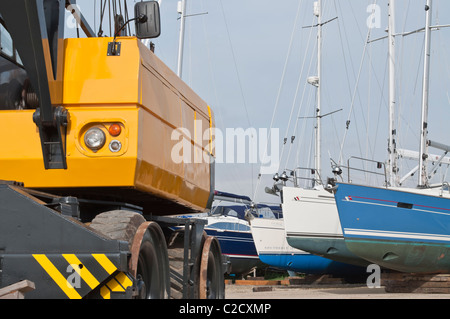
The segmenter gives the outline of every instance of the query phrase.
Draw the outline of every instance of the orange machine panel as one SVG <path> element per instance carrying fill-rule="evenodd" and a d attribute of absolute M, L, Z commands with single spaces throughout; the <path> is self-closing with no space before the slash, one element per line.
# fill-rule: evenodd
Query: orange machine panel
<path fill-rule="evenodd" d="M 113 38 L 66 39 L 64 48 L 63 106 L 68 109 L 70 117 L 66 136 L 67 170 L 44 170 L 38 131 L 32 120 L 33 110 L 0 111 L 0 115 L 5 125 L 0 126 L 0 134 L 17 138 L 7 140 L 0 155 L 0 179 L 21 181 L 26 187 L 50 190 L 64 194 L 119 200 L 143 206 L 148 212 L 163 215 L 172 215 L 204 210 L 210 202 L 213 189 L 213 176 L 211 165 L 206 159 L 210 156 L 209 139 L 203 139 L 205 130 L 214 126 L 213 114 L 206 103 L 157 57 L 135 37 L 123 37 L 116 40 L 121 43 L 120 55 L 112 56 L 107 54 L 108 43 Z M 104 136 L 104 143 L 99 149 L 91 149 L 86 142 L 91 129 Z M 180 162 L 174 155 L 180 154 L 178 147 L 184 145 L 182 154 L 192 154 Z M 184 133 L 174 135 L 174 131 Z"/>

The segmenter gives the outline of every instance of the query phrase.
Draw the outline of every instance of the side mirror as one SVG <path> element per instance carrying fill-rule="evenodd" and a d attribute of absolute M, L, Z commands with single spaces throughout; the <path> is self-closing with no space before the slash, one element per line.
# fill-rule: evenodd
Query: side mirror
<path fill-rule="evenodd" d="M 154 38 L 158 37 L 161 33 L 160 20 L 160 16 L 159 5 L 157 1 L 145 1 L 143 2 L 137 2 L 135 5 L 135 21 L 136 35 L 139 39 Z"/>

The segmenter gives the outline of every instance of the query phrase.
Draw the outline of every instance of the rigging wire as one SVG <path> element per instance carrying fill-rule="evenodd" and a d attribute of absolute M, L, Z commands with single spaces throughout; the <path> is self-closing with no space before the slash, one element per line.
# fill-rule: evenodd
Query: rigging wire
<path fill-rule="evenodd" d="M 295 136 L 295 128 L 297 127 L 298 119 L 298 113 L 294 128 L 294 133 L 289 134 L 290 126 L 291 125 L 293 112 L 297 103 L 298 92 L 301 84 L 304 80 L 303 75 L 304 68 L 306 60 L 307 54 L 305 54 L 304 57 L 299 75 L 292 105 L 286 130 L 285 137 L 286 141 L 289 135 Z M 308 44 L 305 52 L 308 52 L 313 28 L 310 28 L 309 38 L 307 42 Z M 303 104 L 303 99 L 306 87 L 305 84 L 302 97 L 298 112 L 299 114 Z M 290 156 L 289 156 L 292 145 L 292 142 L 290 144 L 288 155 L 285 164 L 281 167 L 287 167 L 287 162 Z M 283 143 L 280 158 L 281 160 L 283 157 L 284 151 L 286 143 Z M 309 70 L 311 69 L 313 58 L 311 58 L 310 61 Z"/>
<path fill-rule="evenodd" d="M 312 167 L 311 165 L 313 150 L 314 140 L 315 134 L 314 129 L 314 125 L 309 125 L 302 125 L 302 131 L 299 137 L 299 146 L 297 149 L 297 154 L 296 156 L 297 162 L 296 168 L 301 166 L 306 167 Z M 306 105 L 317 105 L 317 94 L 314 90 L 310 90 L 307 98 Z M 301 147 L 302 144 L 306 144 L 305 140 L 309 141 L 308 152 L 305 152 L 306 156 L 304 156 L 305 158 L 306 165 L 301 165 L 302 161 L 301 160 L 301 156 L 300 151 L 303 151 L 304 147 Z M 314 108 L 309 108 L 305 111 L 310 113 L 309 118 L 315 118 L 316 113 Z M 298 127 L 298 121 L 301 117 L 297 115 L 296 128 Z M 309 138 L 306 140 L 307 132 L 309 132 Z M 313 68 L 311 62 L 309 69 Z M 298 115 L 300 115 L 300 111 L 299 109 Z M 309 173 L 308 178 L 311 174 Z"/>
<path fill-rule="evenodd" d="M 301 99 L 297 113 L 296 119 L 294 127 L 294 131 L 291 136 L 296 136 L 297 133 L 298 123 L 300 119 L 300 114 L 302 110 L 304 103 L 303 103 L 307 87 L 307 85 L 304 85 Z M 302 64 L 302 66 L 297 84 L 296 91 L 294 96 L 294 100 L 292 106 L 292 110 L 296 104 L 296 100 L 298 95 L 298 91 L 303 80 L 303 73 L 306 61 L 307 54 L 305 54 Z M 312 32 L 313 28 L 310 28 L 310 31 L 307 43 L 308 43 L 305 53 L 309 51 L 309 46 L 311 42 Z M 285 163 L 283 167 L 287 167 L 287 162 L 289 161 L 292 148 L 293 144 L 291 143 L 288 151 L 288 155 Z M 308 69 L 308 75 L 311 70 L 313 66 L 314 59 L 311 55 L 311 57 Z M 303 131 L 298 140 L 302 141 L 306 126 L 303 126 Z M 281 153 L 280 158 L 283 158 L 283 153 L 284 147 Z M 310 100 L 305 105 L 311 105 Z M 292 118 L 292 112 L 289 121 L 290 122 Z M 314 111 L 312 117 L 314 117 L 315 113 Z M 317 44 L 314 48 L 317 49 Z M 313 104 L 316 105 L 316 103 Z"/>
<path fill-rule="evenodd" d="M 415 114 L 417 114 L 416 107 L 420 107 L 416 103 L 422 99 L 417 97 L 417 87 L 420 81 L 421 68 L 423 59 L 424 38 L 418 36 L 414 37 L 413 49 L 406 49 L 406 38 L 404 35 L 401 42 L 402 53 L 400 61 L 406 61 L 405 53 L 408 53 L 410 59 L 406 63 L 408 70 L 412 70 L 414 65 L 417 65 L 416 70 L 416 76 L 403 77 L 403 64 L 401 64 L 399 84 L 400 82 L 399 99 L 399 109 L 397 121 L 399 134 L 398 135 L 398 143 L 399 148 L 410 148 L 407 143 L 414 139 L 418 144 L 419 138 L 418 130 L 414 129 L 418 126 L 411 117 Z M 411 1 L 408 1 L 407 8 L 405 11 L 402 31 L 405 32 L 407 20 L 410 11 Z M 408 161 L 399 161 L 399 165 L 402 170 L 410 171 L 412 167 L 410 166 Z M 407 89 L 408 84 L 413 87 L 411 93 L 406 94 L 406 98 L 403 98 L 402 92 Z M 409 110 L 404 111 L 405 107 L 409 107 Z M 417 52 L 419 52 L 419 59 L 417 56 Z M 408 118 L 404 115 L 409 115 L 409 118 Z"/>
<path fill-rule="evenodd" d="M 210 76 L 213 94 L 216 102 L 215 105 L 216 105 L 215 110 L 219 116 L 216 117 L 216 127 L 220 126 L 221 127 L 225 128 L 225 123 L 223 122 L 222 107 L 223 107 L 222 102 L 219 98 L 217 90 L 216 79 L 214 75 L 214 64 L 212 59 L 211 48 L 208 35 L 206 21 L 205 16 L 201 16 L 202 22 L 203 30 L 206 46 L 206 50 L 209 68 L 210 72 Z M 229 175 L 231 180 L 234 181 L 233 185 L 233 189 L 239 193 L 243 195 L 244 191 L 241 186 L 242 184 L 238 182 L 240 179 L 235 166 L 233 164 L 227 171 L 227 175 Z M 204 9 L 204 0 L 201 0 L 201 12 L 209 11 Z M 219 121 L 221 125 L 217 125 Z M 214 151 L 216 151 L 215 146 L 214 147 Z"/>
<path fill-rule="evenodd" d="M 363 64 L 365 57 L 371 33 L 371 29 L 369 27 L 368 29 L 366 39 L 363 50 L 362 58 L 361 59 L 358 73 L 352 97 L 349 114 L 347 120 L 347 126 L 344 132 L 344 136 L 341 144 L 340 153 L 339 157 L 338 164 L 342 164 L 343 156 L 343 148 L 346 141 L 350 120 L 351 115 L 355 116 L 353 111 L 355 103 L 355 98 L 361 75 Z M 361 146 L 359 143 L 360 150 L 361 154 Z M 374 4 L 376 4 L 376 0 L 374 2 Z"/>
<path fill-rule="evenodd" d="M 280 84 L 278 90 L 271 121 L 268 134 L 267 143 L 271 140 L 271 130 L 273 127 L 274 120 L 276 115 L 279 104 L 281 93 L 287 69 L 289 57 L 291 52 L 294 39 L 295 31 L 298 19 L 300 13 L 300 9 L 302 6 L 302 0 L 300 0 L 298 6 L 293 28 L 291 34 L 290 40 L 287 53 L 282 73 Z M 256 186 L 254 192 L 253 198 L 255 201 L 259 187 L 261 180 L 260 176 L 258 176 Z M 267 152 L 268 145 L 266 144 L 263 158 L 265 159 Z"/>
<path fill-rule="evenodd" d="M 370 69 L 369 70 L 374 72 L 373 78 L 376 80 L 375 84 L 377 84 L 381 95 L 381 99 L 385 106 L 387 102 L 385 99 L 385 95 L 382 93 L 384 92 L 383 87 L 385 85 L 381 85 L 380 81 L 377 75 L 376 70 L 372 62 L 372 49 L 366 50 L 369 60 L 368 65 Z M 369 151 L 374 148 L 370 146 L 371 143 L 369 138 L 368 129 L 368 123 L 370 123 L 369 119 L 366 119 L 364 110 L 362 108 L 362 103 L 360 103 L 361 112 L 361 116 L 364 118 L 362 122 L 366 128 L 366 152 L 365 157 L 373 157 L 373 152 Z M 358 121 L 356 119 L 356 112 L 352 115 L 354 115 L 356 130 L 359 137 Z M 359 143 L 360 150 L 360 154 L 362 157 L 363 153 L 362 148 Z M 367 116 L 370 116 L 370 112 L 367 112 Z M 374 5 L 376 5 L 376 1 L 374 1 Z M 361 142 L 358 138 L 358 142 L 361 143 Z M 386 79 L 385 75 L 383 78 Z M 387 65 L 385 63 L 385 68 Z M 372 48 L 372 46 L 369 47 Z"/>
<path fill-rule="evenodd" d="M 236 73 L 239 87 L 241 96 L 243 103 L 245 113 L 249 127 L 252 127 L 248 110 L 243 90 L 243 87 L 241 82 L 241 78 L 237 65 L 235 53 L 234 51 L 234 47 L 232 43 L 228 25 L 222 1 L 223 0 L 219 0 L 219 2 L 225 25 L 225 27 L 227 34 L 228 40 L 230 44 L 230 48 Z M 252 162 L 251 167 L 251 171 L 252 193 L 254 189 L 254 182 L 253 173 L 254 165 Z M 252 139 L 255 137 L 251 134 L 250 139 Z"/>
<path fill-rule="evenodd" d="M 93 2 L 94 10 L 93 8 L 94 14 L 94 27 L 93 29 L 95 33 L 96 27 L 97 11 L 96 9 L 97 5 L 97 0 L 94 0 Z"/>
<path fill-rule="evenodd" d="M 296 122 L 294 128 L 294 133 L 291 135 L 296 136 L 297 134 L 298 124 L 300 117 L 301 108 L 299 108 L 298 113 L 296 118 Z M 330 15 L 331 10 L 331 6 L 325 6 L 323 9 L 324 12 L 327 12 L 323 15 L 329 14 Z M 291 142 L 288 155 L 286 162 L 290 159 L 292 149 L 294 145 Z M 302 141 L 303 135 L 305 128 L 305 126 L 303 126 L 303 130 L 299 140 Z M 335 20 L 339 18 L 337 16 L 336 18 L 329 20 L 326 22 L 324 24 Z M 299 161 L 299 154 L 297 151 L 297 161 Z M 321 92 L 325 93 L 323 97 L 326 97 L 326 90 Z M 315 114 L 313 114 L 313 115 L 308 118 L 315 118 Z M 302 97 L 302 101 L 300 105 L 303 105 L 303 100 L 304 96 L 303 96 Z M 325 39 L 326 35 L 326 32 L 323 38 Z M 308 156 L 312 156 L 310 152 Z M 309 70 L 311 69 L 311 65 L 310 64 Z M 318 80 L 322 83 L 321 79 Z M 304 91 L 306 87 L 305 85 L 304 89 Z M 311 34 L 310 32 L 310 36 L 311 38 Z M 304 95 L 305 92 L 303 92 L 303 94 Z M 300 147 L 298 147 L 299 151 Z M 341 49 L 343 46 L 342 44 Z M 309 101 L 308 104 L 306 105 L 309 105 Z M 317 103 L 313 104 L 316 105 L 316 104 Z M 298 85 L 300 84 L 299 82 Z M 287 163 L 286 166 L 287 168 Z M 295 165 L 298 166 L 300 165 Z"/>
<path fill-rule="evenodd" d="M 109 25 L 110 37 L 113 33 L 112 34 L 113 30 L 112 32 L 111 21 L 111 0 L 108 0 L 109 7 L 108 5 L 109 11 Z"/>
<path fill-rule="evenodd" d="M 350 110 L 346 123 L 346 127 L 344 131 L 344 136 L 342 140 L 340 153 L 338 163 L 339 165 L 342 164 L 343 158 L 343 149 L 351 121 L 350 122 L 350 117 L 353 116 L 353 121 L 358 139 L 357 138 L 359 152 L 362 157 L 363 152 L 360 138 L 358 120 L 354 111 L 356 94 L 357 94 L 359 101 L 359 105 L 362 111 L 361 115 L 363 118 L 362 122 L 366 127 L 366 131 L 367 133 L 367 127 L 368 122 L 365 118 L 365 113 L 362 109 L 363 104 L 360 97 L 357 87 L 358 87 L 361 76 L 362 69 L 364 62 L 366 53 L 370 59 L 369 68 L 374 68 L 372 62 L 372 58 L 369 50 L 367 50 L 367 45 L 368 45 L 371 33 L 371 28 L 369 28 L 366 36 L 365 43 L 357 77 L 356 78 L 356 84 L 352 96 Z M 381 92 L 383 92 L 382 86 L 381 86 L 377 76 L 375 74 L 375 79 Z M 366 143 L 366 150 L 371 150 L 369 143 L 368 136 L 366 132 L 367 136 Z M 377 6 L 377 1 L 375 0 L 372 5 L 375 7 Z M 352 7 L 350 7 L 356 20 Z M 360 32 L 361 38 L 363 38 L 362 34 Z M 384 98 L 384 95 L 381 96 Z"/>
<path fill-rule="evenodd" d="M 242 86 L 241 79 L 237 65 L 234 49 L 233 50 L 234 46 L 232 44 L 231 38 L 225 13 L 222 2 L 222 0 L 219 0 L 223 17 L 224 19 L 225 27 L 227 34 L 228 40 L 230 44 L 230 48 L 236 73 L 237 73 L 237 77 L 240 90 L 240 93 L 242 98 L 245 111 L 245 112 L 249 126 L 251 127 L 251 123 L 244 95 Z"/>

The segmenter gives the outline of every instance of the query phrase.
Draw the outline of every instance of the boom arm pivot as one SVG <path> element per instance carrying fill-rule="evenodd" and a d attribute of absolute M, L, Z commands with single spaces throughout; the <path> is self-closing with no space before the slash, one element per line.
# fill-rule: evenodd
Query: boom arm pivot
<path fill-rule="evenodd" d="M 62 102 L 62 87 L 61 83 L 62 71 L 62 41 L 64 37 L 64 12 L 66 3 L 62 0 L 1 0 L 0 5 L 0 13 L 3 18 L 18 51 L 24 66 L 30 79 L 31 85 L 39 100 L 39 106 L 33 116 L 33 121 L 38 125 L 41 142 L 45 169 L 67 169 L 65 154 L 65 130 L 68 120 L 68 112 L 58 105 Z"/>

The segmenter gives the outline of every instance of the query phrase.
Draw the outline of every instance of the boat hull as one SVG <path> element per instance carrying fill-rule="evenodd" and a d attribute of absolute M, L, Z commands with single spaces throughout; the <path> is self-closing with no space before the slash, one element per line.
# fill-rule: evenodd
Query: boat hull
<path fill-rule="evenodd" d="M 206 227 L 205 230 L 208 235 L 216 237 L 220 243 L 222 254 L 226 255 L 229 257 L 231 265 L 231 274 L 239 275 L 249 273 L 254 268 L 262 265 L 257 253 L 251 232 L 227 231 L 213 229 Z"/>
<path fill-rule="evenodd" d="M 283 204 L 282 206 L 285 223 L 287 241 L 289 245 L 298 249 L 336 261 L 359 266 L 367 266 L 369 263 L 365 260 L 357 256 L 348 249 L 345 243 L 334 197 L 331 193 L 323 189 L 304 189 L 296 187 L 283 187 Z"/>
<path fill-rule="evenodd" d="M 308 274 L 356 275 L 366 272 L 364 268 L 342 263 L 291 247 L 286 240 L 285 233 L 285 222 L 281 219 L 252 219 L 251 224 L 253 237 L 261 261 L 271 266 L 285 270 Z"/>
<path fill-rule="evenodd" d="M 450 273 L 450 199 L 445 197 L 432 195 L 430 190 L 406 190 L 379 188 L 348 184 L 338 184 L 335 196 L 346 245 L 356 255 L 380 266 L 403 272 L 426 273 Z"/>

